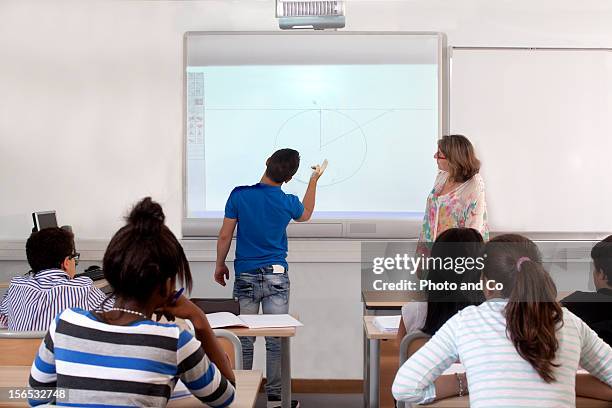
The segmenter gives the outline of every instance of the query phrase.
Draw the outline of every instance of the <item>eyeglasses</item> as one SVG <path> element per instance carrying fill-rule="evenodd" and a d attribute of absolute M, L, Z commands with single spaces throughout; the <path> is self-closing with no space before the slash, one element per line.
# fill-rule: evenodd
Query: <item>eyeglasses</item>
<path fill-rule="evenodd" d="M 74 252 L 67 258 L 72 259 L 76 260 L 75 261 L 75 266 L 78 265 L 80 256 L 80 253 L 76 252 Z"/>
<path fill-rule="evenodd" d="M 434 158 L 439 159 L 446 159 L 446 157 L 442 152 L 438 151 L 434 154 Z"/>

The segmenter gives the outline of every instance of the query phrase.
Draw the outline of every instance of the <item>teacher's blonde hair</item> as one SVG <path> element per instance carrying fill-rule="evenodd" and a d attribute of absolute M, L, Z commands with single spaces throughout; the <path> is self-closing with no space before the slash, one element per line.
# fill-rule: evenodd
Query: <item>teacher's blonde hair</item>
<path fill-rule="evenodd" d="M 438 140 L 438 147 L 445 157 L 448 162 L 450 179 L 456 182 L 466 182 L 479 172 L 480 168 L 480 162 L 477 158 L 472 144 L 464 135 L 447 135 Z"/>

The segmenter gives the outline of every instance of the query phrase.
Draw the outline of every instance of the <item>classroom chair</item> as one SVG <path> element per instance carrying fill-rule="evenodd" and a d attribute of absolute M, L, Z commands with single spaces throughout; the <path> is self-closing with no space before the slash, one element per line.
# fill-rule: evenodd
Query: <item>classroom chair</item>
<path fill-rule="evenodd" d="M 234 370 L 243 370 L 243 362 L 242 345 L 239 339 L 235 334 L 228 330 L 224 329 L 214 329 L 213 331 L 216 337 L 219 338 L 221 345 L 228 356 Z"/>
<path fill-rule="evenodd" d="M 399 353 L 399 362 L 400 368 L 405 361 L 428 341 L 431 337 L 430 335 L 423 332 L 419 330 L 411 333 L 404 336 L 400 344 Z M 412 404 L 404 402 L 396 402 L 396 406 L 399 408 L 411 408 Z"/>

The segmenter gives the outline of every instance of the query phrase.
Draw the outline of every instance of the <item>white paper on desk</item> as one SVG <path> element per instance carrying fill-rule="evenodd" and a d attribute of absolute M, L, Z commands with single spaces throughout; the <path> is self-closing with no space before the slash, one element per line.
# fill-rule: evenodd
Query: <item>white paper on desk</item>
<path fill-rule="evenodd" d="M 376 316 L 373 320 L 374 325 L 380 330 L 384 332 L 398 331 L 401 318 L 400 314 L 396 316 Z"/>
<path fill-rule="evenodd" d="M 242 314 L 238 316 L 246 325 L 249 329 L 266 328 L 300 327 L 304 325 L 289 314 L 269 314 L 247 315 Z"/>
<path fill-rule="evenodd" d="M 249 327 L 245 322 L 241 320 L 239 316 L 234 315 L 233 313 L 227 312 L 218 312 L 212 313 L 206 315 L 212 329 L 230 327 Z"/>

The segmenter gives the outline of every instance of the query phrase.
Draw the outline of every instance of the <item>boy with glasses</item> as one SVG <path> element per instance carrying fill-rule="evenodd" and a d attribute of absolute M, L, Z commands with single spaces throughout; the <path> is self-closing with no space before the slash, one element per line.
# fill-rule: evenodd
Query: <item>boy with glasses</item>
<path fill-rule="evenodd" d="M 43 229 L 37 232 L 33 232 L 26 243 L 26 253 L 29 264 L 32 270 L 28 275 L 13 278 L 7 291 L 0 303 L 0 328 L 7 328 L 11 331 L 46 331 L 54 317 L 65 309 L 76 307 L 91 310 L 99 307 L 107 297 L 101 290 L 95 287 L 93 281 L 88 277 L 74 277 L 80 253 L 75 252 L 74 235 L 69 231 L 55 227 Z M 112 301 L 107 301 L 105 307 L 112 307 Z"/>

